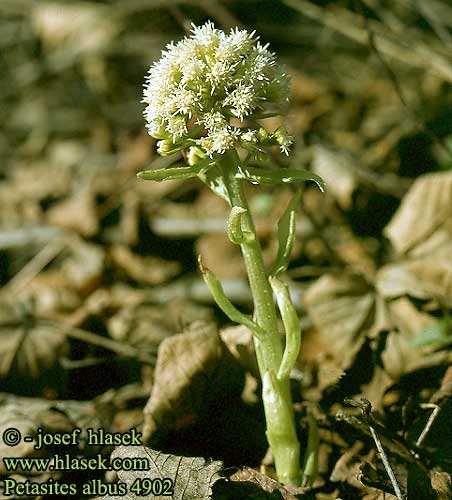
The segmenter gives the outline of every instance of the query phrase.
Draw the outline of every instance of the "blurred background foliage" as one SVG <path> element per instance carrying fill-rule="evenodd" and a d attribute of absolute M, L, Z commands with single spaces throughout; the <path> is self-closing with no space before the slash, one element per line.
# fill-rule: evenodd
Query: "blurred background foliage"
<path fill-rule="evenodd" d="M 420 409 L 407 428 L 405 401 L 413 396 L 418 404 L 431 402 L 450 362 L 452 289 L 451 247 L 452 237 L 452 92 L 452 12 L 446 0 L 153 0 L 79 1 L 0 0 L 0 254 L 0 388 L 20 395 L 86 399 L 139 380 L 139 388 L 127 401 L 142 401 L 149 392 L 159 343 L 197 319 L 226 321 L 216 310 L 196 270 L 196 254 L 221 277 L 230 299 L 248 309 L 249 295 L 241 259 L 224 234 L 227 207 L 197 181 L 149 183 L 136 180 L 136 171 L 170 165 L 181 157 L 158 158 L 144 127 L 142 93 L 145 74 L 166 44 L 189 33 L 191 25 L 210 20 L 225 30 L 238 25 L 254 31 L 276 52 L 292 77 L 292 102 L 284 122 L 296 139 L 289 158 L 273 157 L 274 165 L 313 169 L 329 185 L 325 195 L 310 185 L 305 186 L 298 224 L 299 239 L 287 274 L 305 333 L 297 399 L 321 404 L 325 414 L 346 396 L 362 394 L 390 418 L 391 425 L 416 436 L 427 420 Z M 248 186 L 267 263 L 275 256 L 274 230 L 291 195 L 289 186 L 276 189 Z M 142 417 L 140 410 L 124 419 L 133 424 Z M 280 122 L 270 118 L 262 123 L 273 130 Z M 198 452 L 215 454 L 217 442 Z M 438 454 L 437 464 L 451 454 L 448 448 Z M 127 428 L 119 417 L 115 428 Z"/>

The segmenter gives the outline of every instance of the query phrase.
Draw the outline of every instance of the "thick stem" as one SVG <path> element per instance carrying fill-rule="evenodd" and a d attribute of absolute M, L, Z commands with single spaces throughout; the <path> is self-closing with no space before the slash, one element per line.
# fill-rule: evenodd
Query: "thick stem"
<path fill-rule="evenodd" d="M 244 259 L 254 303 L 254 319 L 265 334 L 262 340 L 254 337 L 256 351 L 259 368 L 263 383 L 263 398 L 267 429 L 267 437 L 274 457 L 276 470 L 279 479 L 282 483 L 299 485 L 301 481 L 301 473 L 299 460 L 300 452 L 300 445 L 296 434 L 289 378 L 282 380 L 276 380 L 283 356 L 283 347 L 281 338 L 278 332 L 278 327 L 276 309 L 273 299 L 273 292 L 266 274 L 260 245 L 243 188 L 243 180 L 236 178 L 235 173 L 240 160 L 236 152 L 232 151 L 224 156 L 221 165 L 225 185 L 228 193 L 231 206 L 243 209 L 241 220 L 243 231 L 251 233 L 256 237 L 247 239 L 240 244 Z"/>

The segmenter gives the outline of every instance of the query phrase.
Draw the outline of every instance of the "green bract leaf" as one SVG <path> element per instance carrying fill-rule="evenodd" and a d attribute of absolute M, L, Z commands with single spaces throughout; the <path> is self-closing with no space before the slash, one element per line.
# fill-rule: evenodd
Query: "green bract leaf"
<path fill-rule="evenodd" d="M 233 243 L 239 245 L 246 242 L 254 239 L 254 233 L 247 231 L 243 231 L 242 226 L 242 219 L 243 215 L 248 211 L 243 208 L 236 206 L 232 208 L 230 215 L 228 219 L 227 228 L 227 232 L 229 240 Z"/>
<path fill-rule="evenodd" d="M 319 432 L 316 420 L 315 419 L 311 412 L 308 412 L 308 441 L 304 459 L 303 474 L 303 486 L 311 487 L 312 484 L 318 475 L 319 471 L 319 449 L 320 443 Z"/>
<path fill-rule="evenodd" d="M 240 312 L 225 295 L 223 288 L 220 282 L 213 272 L 206 268 L 202 264 L 201 257 L 199 256 L 198 261 L 199 267 L 205 281 L 216 303 L 227 316 L 234 322 L 244 325 L 256 335 L 261 341 L 265 337 L 265 333 L 259 325 L 252 320 L 252 318 L 247 315 Z"/>
<path fill-rule="evenodd" d="M 289 169 L 283 169 L 272 171 L 246 166 L 242 164 L 238 168 L 236 176 L 238 178 L 245 179 L 254 184 L 276 184 L 287 183 L 285 184 L 307 181 L 314 181 L 322 192 L 325 190 L 325 183 L 321 177 L 307 170 Z"/>
<path fill-rule="evenodd" d="M 301 191 L 297 190 L 287 207 L 278 223 L 278 239 L 279 243 L 278 252 L 272 269 L 269 275 L 276 276 L 287 269 L 295 240 L 296 232 L 296 210 L 301 198 Z"/>
<path fill-rule="evenodd" d="M 138 177 L 145 180 L 150 180 L 159 182 L 162 181 L 180 179 L 187 179 L 195 177 L 201 174 L 210 167 L 210 159 L 206 159 L 195 164 L 196 165 L 185 167 L 176 167 L 142 171 L 137 174 Z"/>
<path fill-rule="evenodd" d="M 229 196 L 224 182 L 222 170 L 217 166 L 211 166 L 213 167 L 200 173 L 200 179 L 206 184 L 218 195 L 222 198 L 229 203 Z"/>
<path fill-rule="evenodd" d="M 295 365 L 300 350 L 301 340 L 301 332 L 299 319 L 290 297 L 289 291 L 287 285 L 282 282 L 277 278 L 271 276 L 270 283 L 275 294 L 277 302 L 281 315 L 286 335 L 286 344 L 283 356 L 277 376 L 278 380 L 288 378 L 292 369 Z"/>

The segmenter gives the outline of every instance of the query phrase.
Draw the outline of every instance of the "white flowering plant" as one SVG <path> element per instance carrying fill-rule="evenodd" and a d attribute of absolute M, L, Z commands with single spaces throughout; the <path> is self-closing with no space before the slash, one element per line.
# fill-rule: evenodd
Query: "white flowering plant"
<path fill-rule="evenodd" d="M 186 166 L 144 171 L 137 174 L 140 178 L 157 181 L 198 177 L 230 204 L 231 210 L 226 231 L 232 243 L 240 246 L 246 266 L 254 304 L 254 314 L 249 316 L 239 311 L 226 296 L 217 277 L 199 261 L 202 274 L 217 304 L 232 321 L 245 325 L 253 332 L 258 364 L 262 379 L 262 390 L 268 440 L 273 454 L 277 475 L 282 482 L 298 485 L 312 479 L 312 447 L 308 445 L 303 470 L 300 465 L 300 446 L 297 436 L 290 389 L 290 374 L 299 355 L 301 340 L 300 324 L 287 287 L 278 276 L 287 269 L 295 237 L 295 213 L 301 195 L 298 189 L 287 207 L 278 225 L 279 250 L 272 268 L 268 271 L 264 265 L 261 249 L 242 183 L 268 184 L 297 183 L 312 179 L 322 190 L 324 185 L 321 178 L 305 170 L 285 168 L 252 167 L 249 160 L 260 161 L 268 156 L 270 148 L 277 147 L 287 156 L 293 139 L 283 126 L 270 133 L 259 123 L 260 119 L 286 114 L 289 101 L 289 76 L 276 61 L 275 55 L 259 42 L 255 34 L 237 28 L 225 33 L 208 22 L 200 27 L 193 26 L 192 34 L 175 44 L 169 44 L 159 60 L 150 68 L 144 90 L 145 116 L 149 134 L 158 140 L 157 149 L 161 155 L 170 155 L 180 151 L 186 161 Z M 278 334 L 277 304 L 285 331 L 285 346 Z"/>

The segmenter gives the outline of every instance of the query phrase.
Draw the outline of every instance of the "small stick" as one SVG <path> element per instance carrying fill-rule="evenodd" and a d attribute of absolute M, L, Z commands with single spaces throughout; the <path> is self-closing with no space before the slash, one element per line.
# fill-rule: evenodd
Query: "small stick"
<path fill-rule="evenodd" d="M 431 413 L 425 426 L 416 442 L 416 445 L 418 448 L 422 446 L 422 444 L 441 410 L 441 406 L 437 405 L 434 409 L 432 413 Z"/>
<path fill-rule="evenodd" d="M 398 500 L 405 500 L 397 481 L 397 479 L 390 465 L 389 460 L 376 431 L 369 421 L 372 421 L 373 418 L 371 414 L 372 408 L 371 402 L 362 397 L 359 403 L 346 397 L 345 402 L 350 405 L 360 408 L 363 415 L 366 419 L 372 436 L 376 445 L 377 449 L 380 454 L 383 464 L 391 482 L 396 496 Z"/>
<path fill-rule="evenodd" d="M 49 242 L 6 284 L 3 292 L 7 292 L 10 294 L 15 295 L 27 286 L 64 248 L 67 242 L 65 238 L 59 238 Z"/>
<path fill-rule="evenodd" d="M 107 338 L 82 329 L 51 321 L 46 320 L 43 322 L 57 328 L 57 330 L 61 329 L 62 333 L 70 337 L 90 344 L 99 346 L 105 349 L 112 351 L 121 356 L 132 358 L 134 358 L 146 364 L 155 365 L 156 358 L 148 355 L 142 352 L 137 348 L 112 339 Z"/>
<path fill-rule="evenodd" d="M 381 442 L 376 432 L 373 427 L 369 425 L 369 428 L 376 445 L 378 452 L 379 452 L 384 466 L 394 489 L 395 494 L 398 500 L 404 500 L 404 496 L 403 496 L 397 481 L 397 479 L 392 469 L 387 456 L 385 452 Z"/>
<path fill-rule="evenodd" d="M 444 376 L 439 389 L 432 397 L 427 407 L 433 407 L 434 409 L 427 421 L 427 422 L 416 443 L 416 447 L 421 447 L 424 440 L 440 412 L 443 407 L 452 396 L 452 367 L 448 367 Z"/>

